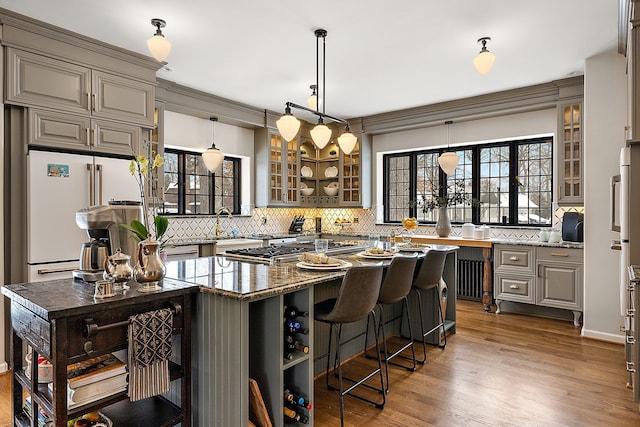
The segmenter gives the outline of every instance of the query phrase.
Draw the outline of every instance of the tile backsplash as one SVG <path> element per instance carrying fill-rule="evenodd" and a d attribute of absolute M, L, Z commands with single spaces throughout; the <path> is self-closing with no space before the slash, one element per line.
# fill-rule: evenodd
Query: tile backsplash
<path fill-rule="evenodd" d="M 401 230 L 400 224 L 380 224 L 377 219 L 383 208 L 377 206 L 370 209 L 284 208 L 242 208 L 243 215 L 231 218 L 220 217 L 220 227 L 228 235 L 235 229 L 239 235 L 262 234 L 281 234 L 286 233 L 294 216 L 301 215 L 305 216 L 304 232 L 315 232 L 315 218 L 320 216 L 322 223 L 322 231 L 327 233 L 380 234 L 389 234 L 391 228 Z M 176 217 L 170 218 L 168 235 L 174 240 L 207 239 L 215 237 L 215 229 L 216 219 L 214 215 L 205 217 Z M 539 228 L 535 227 L 509 227 L 491 226 L 491 237 L 510 239 L 537 239 Z M 583 212 L 583 207 L 558 207 L 554 210 L 553 227 L 560 229 L 564 212 L 571 211 Z M 435 234 L 435 225 L 422 225 L 418 227 L 417 234 Z M 453 225 L 451 236 L 461 236 L 461 227 Z M 336 220 L 346 220 L 350 225 L 341 226 L 335 223 Z"/>

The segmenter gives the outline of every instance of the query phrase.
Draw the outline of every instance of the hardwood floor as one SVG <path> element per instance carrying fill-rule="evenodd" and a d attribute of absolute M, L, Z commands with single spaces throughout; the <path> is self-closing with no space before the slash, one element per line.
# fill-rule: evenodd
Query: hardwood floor
<path fill-rule="evenodd" d="M 449 336 L 446 350 L 428 346 L 428 361 L 413 373 L 394 366 L 390 369 L 391 387 L 385 408 L 381 410 L 351 397 L 345 397 L 346 426 L 575 426 L 640 426 L 639 404 L 633 402 L 631 391 L 626 388 L 627 375 L 625 370 L 623 346 L 581 338 L 579 328 L 574 328 L 571 321 L 552 319 L 508 313 L 498 315 L 484 313 L 480 303 L 457 301 L 457 334 Z M 314 417 L 316 426 L 339 426 L 338 394 L 325 389 L 323 376 L 315 381 Z M 0 427 L 10 426 L 10 374 L 0 374 Z M 368 369 L 375 363 L 362 357 L 355 357 L 345 367 L 345 372 L 356 376 L 358 370 Z"/>

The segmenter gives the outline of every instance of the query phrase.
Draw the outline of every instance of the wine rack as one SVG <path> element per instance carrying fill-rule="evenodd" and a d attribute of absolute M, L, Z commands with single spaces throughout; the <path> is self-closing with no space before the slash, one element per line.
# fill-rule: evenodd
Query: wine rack
<path fill-rule="evenodd" d="M 259 384 L 265 404 L 273 425 L 302 426 L 313 426 L 313 409 L 311 401 L 313 396 L 313 287 L 286 294 L 252 302 L 249 317 L 250 330 L 249 353 L 249 365 L 250 377 L 255 379 Z M 303 399 L 303 405 L 292 405 L 284 396 L 285 387 L 299 399 Z M 302 313 L 294 317 L 285 315 L 285 308 L 293 306 Z M 288 351 L 288 340 L 298 344 L 295 351 Z M 295 332 L 290 332 L 291 323 L 295 324 Z M 292 413 L 284 408 L 292 410 L 298 415 L 291 417 Z M 273 327 L 281 324 L 280 328 Z M 305 407 L 308 402 L 310 408 Z"/>

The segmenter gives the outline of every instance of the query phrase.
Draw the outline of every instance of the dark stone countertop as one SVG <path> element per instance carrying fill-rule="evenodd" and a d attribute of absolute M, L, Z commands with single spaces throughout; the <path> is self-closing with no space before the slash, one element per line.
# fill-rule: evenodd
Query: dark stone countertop
<path fill-rule="evenodd" d="M 101 299 L 94 298 L 95 285 L 71 279 L 64 279 L 40 282 L 6 285 L 1 288 L 2 294 L 43 318 L 47 320 L 63 317 L 88 314 L 101 310 L 105 310 L 122 307 L 148 301 L 181 295 L 199 291 L 195 284 L 166 278 L 162 282 L 162 290 L 141 293 L 137 291 L 143 286 L 135 281 L 128 281 L 129 289 L 112 297 Z"/>

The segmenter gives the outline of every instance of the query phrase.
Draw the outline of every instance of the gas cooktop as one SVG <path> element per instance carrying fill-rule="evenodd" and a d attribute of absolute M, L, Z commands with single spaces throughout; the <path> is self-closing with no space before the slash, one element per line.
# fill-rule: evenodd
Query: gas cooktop
<path fill-rule="evenodd" d="M 298 255 L 304 252 L 310 252 L 315 250 L 315 246 L 313 242 L 300 242 L 298 243 L 290 243 L 278 245 L 272 245 L 268 247 L 261 247 L 238 249 L 227 250 L 224 255 L 229 258 L 241 259 L 269 263 L 276 261 L 291 261 L 297 259 Z M 356 244 L 346 244 L 330 241 L 327 253 L 332 254 L 344 253 L 356 251 L 363 248 Z"/>

